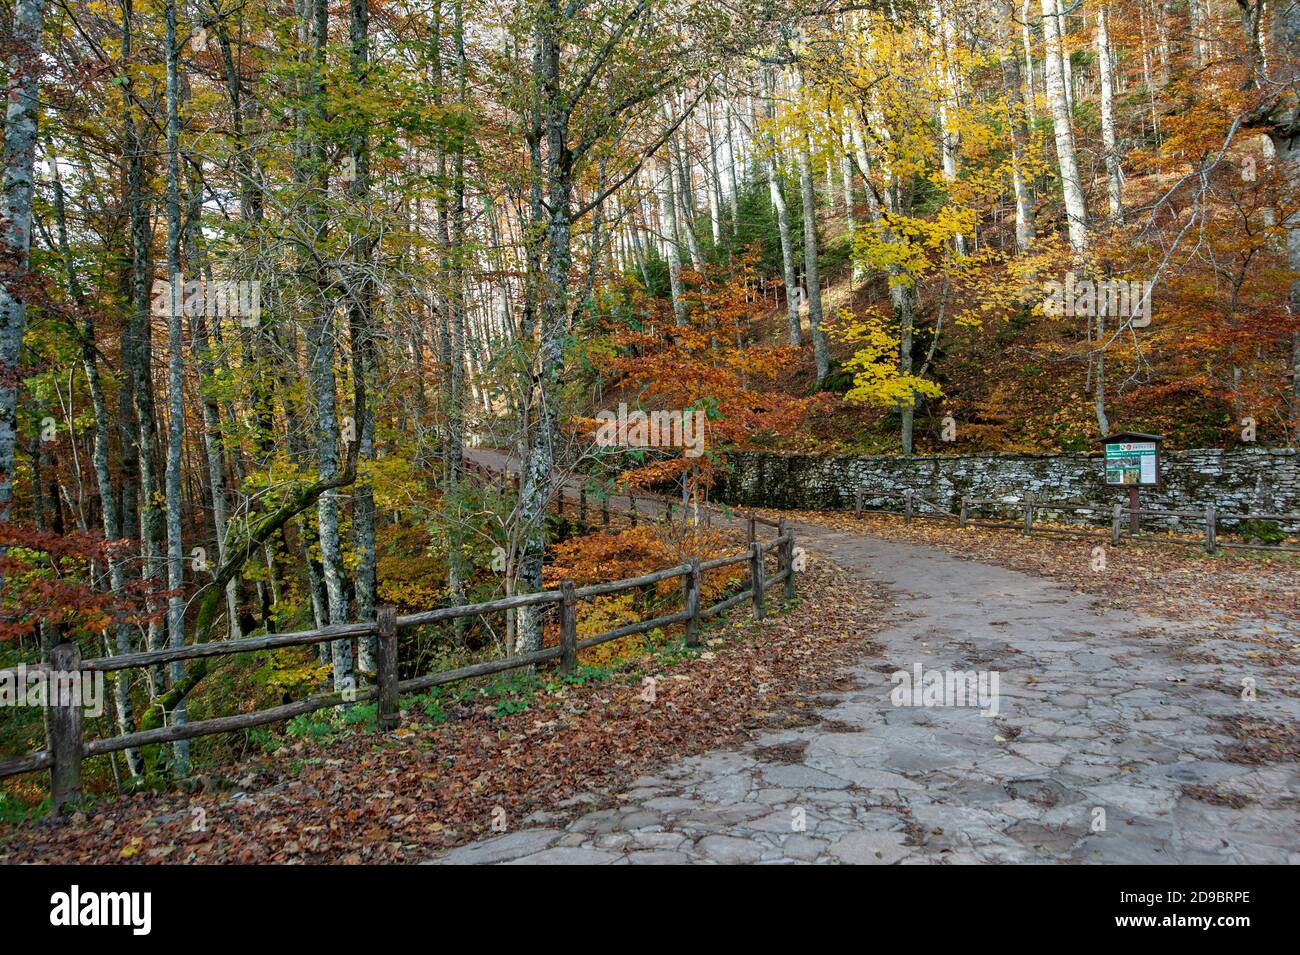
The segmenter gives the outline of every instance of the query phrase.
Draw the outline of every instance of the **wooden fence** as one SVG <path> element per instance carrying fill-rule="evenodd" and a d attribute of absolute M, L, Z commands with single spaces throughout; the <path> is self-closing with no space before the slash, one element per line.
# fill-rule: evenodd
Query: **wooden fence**
<path fill-rule="evenodd" d="M 75 642 L 54 646 L 49 664 L 25 668 L 27 673 L 38 672 L 51 681 L 75 673 L 102 673 L 150 667 L 179 661 L 374 636 L 378 639 L 376 685 L 349 692 L 337 691 L 254 712 L 127 733 L 105 739 L 83 740 L 81 699 L 47 699 L 49 749 L 0 763 L 0 777 L 48 769 L 51 774 L 51 798 L 58 809 L 80 796 L 83 759 L 139 747 L 246 729 L 287 720 L 322 709 L 378 700 L 378 727 L 389 732 L 398 724 L 398 697 L 448 684 L 558 660 L 561 673 L 575 672 L 578 652 L 612 640 L 666 626 L 685 624 L 685 644 L 697 647 L 700 622 L 749 600 L 756 619 L 764 619 L 766 593 L 781 583 L 787 598 L 795 595 L 794 534 L 784 523 L 748 516 L 748 548 L 739 554 L 702 561 L 698 559 L 639 577 L 581 587 L 565 580 L 557 588 L 458 607 L 446 607 L 399 617 L 392 606 L 379 607 L 376 621 L 207 643 L 83 660 Z M 559 610 L 560 645 L 404 680 L 398 680 L 397 634 L 400 630 L 466 617 L 541 605 L 555 605 Z M 682 577 L 683 609 L 623 626 L 578 641 L 576 601 L 655 584 Z M 709 607 L 700 607 L 701 579 L 706 572 L 744 563 L 749 564 L 749 587 Z M 775 526 L 777 534 L 767 541 L 756 540 L 755 525 Z M 775 550 L 777 572 L 768 578 L 764 571 L 764 556 Z M 606 526 L 610 511 L 608 499 L 604 503 Z M 17 672 L 0 671 L 0 680 Z"/>
<path fill-rule="evenodd" d="M 1133 508 L 1117 502 L 1112 506 L 1036 501 L 1031 494 L 1014 501 L 961 497 L 959 512 L 952 512 L 906 488 L 901 494 L 903 509 L 873 508 L 873 512 L 900 515 L 908 522 L 919 517 L 953 521 L 960 526 L 1018 529 L 1028 534 L 1034 533 L 1102 539 L 1118 544 L 1124 534 L 1126 524 L 1129 539 L 1200 546 L 1213 555 L 1221 548 L 1300 553 L 1300 546 L 1292 545 L 1225 541 L 1219 538 L 1220 523 L 1224 521 L 1273 521 L 1300 525 L 1300 514 L 1240 513 L 1220 512 L 1212 505 L 1202 510 L 1181 510 L 1143 507 Z M 1035 512 L 1047 512 L 1104 515 L 1109 524 L 1109 532 L 1049 526 L 1035 525 Z M 1143 517 L 1189 521 L 1202 527 L 1195 540 L 1140 533 Z M 1017 511 L 1016 521 L 976 519 L 971 516 L 972 509 L 988 507 Z M 854 513 L 857 518 L 863 513 L 864 489 L 855 490 Z"/>

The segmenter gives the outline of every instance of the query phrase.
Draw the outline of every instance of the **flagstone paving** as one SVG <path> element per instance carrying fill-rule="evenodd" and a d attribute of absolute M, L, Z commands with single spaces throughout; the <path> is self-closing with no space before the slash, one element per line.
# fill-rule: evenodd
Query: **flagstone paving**
<path fill-rule="evenodd" d="M 884 650 L 851 671 L 856 688 L 825 696 L 824 723 L 770 734 L 743 748 L 683 759 L 615 794 L 578 794 L 563 814 L 534 816 L 535 827 L 481 840 L 443 854 L 435 863 L 590 864 L 767 863 L 1300 863 L 1300 765 L 1293 761 L 1252 764 L 1225 760 L 1239 742 L 1226 732 L 1222 719 L 1270 720 L 1294 727 L 1300 719 L 1300 700 L 1283 689 L 1282 668 L 1259 665 L 1222 642 L 1222 624 L 1212 628 L 1109 611 L 1096 599 L 1016 571 L 958 558 L 939 549 L 799 524 L 797 538 L 809 551 L 886 585 L 896 597 L 897 613 L 874 639 Z M 918 662 L 927 671 L 997 671 L 997 715 L 973 706 L 894 706 L 894 671 L 912 672 Z M 1187 653 L 1203 641 L 1224 662 L 1207 662 Z M 1300 640 L 1300 621 L 1278 619 L 1272 625 Z M 1242 699 L 1242 679 L 1255 679 L 1257 699 Z"/>

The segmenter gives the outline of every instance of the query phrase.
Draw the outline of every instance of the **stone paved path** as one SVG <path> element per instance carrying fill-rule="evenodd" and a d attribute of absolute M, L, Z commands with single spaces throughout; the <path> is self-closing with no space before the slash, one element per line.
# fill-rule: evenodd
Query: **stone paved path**
<path fill-rule="evenodd" d="M 447 852 L 436 863 L 967 863 L 1012 862 L 1174 863 L 1300 863 L 1300 769 L 1295 762 L 1249 765 L 1222 761 L 1223 750 L 1233 744 L 1214 716 L 1300 720 L 1300 701 L 1271 690 L 1269 670 L 1250 671 L 1242 662 L 1196 663 L 1177 657 L 1171 648 L 1197 635 L 1195 627 L 1104 610 L 1094 599 L 1015 571 L 956 558 L 938 549 L 801 525 L 795 531 L 811 552 L 888 585 L 903 609 L 876 638 L 884 651 L 852 671 L 858 685 L 820 712 L 830 723 L 774 733 L 744 748 L 685 759 L 634 782 L 613 808 L 588 811 L 561 828 L 554 817 L 534 818 L 535 828 L 502 834 Z M 901 707 L 891 704 L 892 672 L 924 670 L 999 671 L 999 714 L 991 719 L 972 706 Z M 1243 675 L 1258 680 L 1259 698 L 1247 703 L 1240 696 Z M 569 806 L 596 805 L 596 797 L 578 795 Z M 1284 623 L 1300 644 L 1300 621 Z"/>

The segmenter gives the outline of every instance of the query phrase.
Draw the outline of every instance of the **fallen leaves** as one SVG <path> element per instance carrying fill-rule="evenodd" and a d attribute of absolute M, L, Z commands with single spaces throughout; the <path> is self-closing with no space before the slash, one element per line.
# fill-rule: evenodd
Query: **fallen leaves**
<path fill-rule="evenodd" d="M 565 688 L 563 693 L 542 694 L 528 711 L 502 715 L 467 706 L 450 710 L 446 723 L 427 722 L 418 708 L 406 710 L 400 730 L 386 737 L 354 730 L 329 742 L 309 741 L 290 757 L 273 755 L 238 770 L 249 792 L 145 795 L 101 802 L 81 820 L 48 820 L 13 830 L 0 849 L 0 861 L 91 863 L 374 863 L 424 861 L 438 851 L 490 833 L 495 810 L 503 811 L 508 828 L 580 809 L 560 805 L 579 793 L 611 793 L 673 759 L 745 741 L 766 730 L 816 720 L 810 708 L 817 695 L 838 685 L 841 669 L 873 651 L 870 636 L 883 620 L 888 603 L 882 592 L 824 561 L 813 561 L 800 577 L 800 600 L 772 625 L 757 625 L 742 606 L 721 626 L 704 633 L 709 652 L 668 664 L 651 657 L 622 670 L 623 680 Z M 656 702 L 641 699 L 643 676 L 657 678 Z M 193 832 L 194 807 L 204 808 L 205 827 Z"/>

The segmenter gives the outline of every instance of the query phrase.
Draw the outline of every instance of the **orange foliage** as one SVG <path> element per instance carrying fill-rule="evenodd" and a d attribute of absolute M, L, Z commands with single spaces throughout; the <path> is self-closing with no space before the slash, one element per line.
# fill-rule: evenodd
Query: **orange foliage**
<path fill-rule="evenodd" d="M 634 577 L 688 562 L 693 555 L 706 560 L 739 552 L 742 548 L 724 531 L 696 527 L 682 528 L 657 525 L 644 525 L 617 533 L 603 532 L 568 540 L 555 545 L 553 558 L 543 570 L 547 587 L 567 578 L 580 586 Z M 652 592 L 630 591 L 578 603 L 578 631 L 580 640 L 631 622 L 674 611 L 680 606 L 683 578 L 673 578 L 656 584 Z M 744 564 L 709 571 L 701 578 L 701 607 L 716 602 L 747 573 Z M 645 643 L 645 636 L 634 635 L 583 651 L 583 662 L 605 662 L 635 654 Z M 558 641 L 558 631 L 546 634 L 545 644 L 555 645 Z"/>

